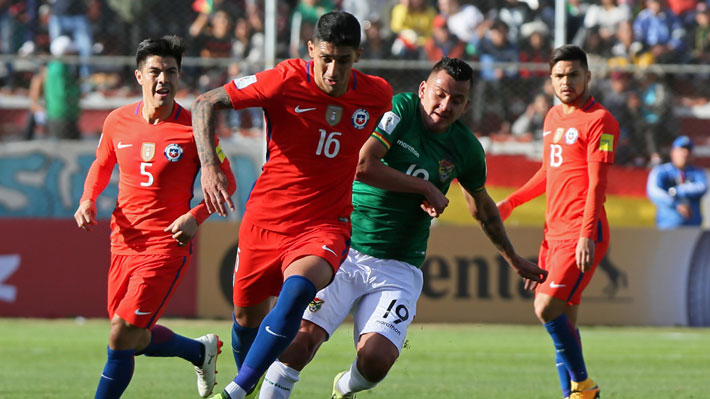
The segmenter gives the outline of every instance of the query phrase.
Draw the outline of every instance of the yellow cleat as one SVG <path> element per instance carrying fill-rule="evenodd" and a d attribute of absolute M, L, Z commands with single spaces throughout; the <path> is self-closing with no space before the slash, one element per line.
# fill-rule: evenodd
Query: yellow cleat
<path fill-rule="evenodd" d="M 340 392 L 337 388 L 337 384 L 340 379 L 347 371 L 344 371 L 337 374 L 334 379 L 331 399 L 355 399 L 355 395 L 354 393 L 344 394 Z"/>
<path fill-rule="evenodd" d="M 600 399 L 600 389 L 596 383 L 588 377 L 585 381 L 579 382 L 571 381 L 571 394 L 568 399 Z"/>
<path fill-rule="evenodd" d="M 264 375 L 262 375 L 256 385 L 252 392 L 246 395 L 244 399 L 258 399 L 259 393 L 264 380 Z"/>

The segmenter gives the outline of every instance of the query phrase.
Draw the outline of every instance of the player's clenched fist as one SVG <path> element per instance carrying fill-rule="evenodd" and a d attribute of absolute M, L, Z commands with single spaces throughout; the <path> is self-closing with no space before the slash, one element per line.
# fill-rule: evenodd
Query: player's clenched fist
<path fill-rule="evenodd" d="M 507 200 L 503 200 L 497 203 L 498 210 L 500 214 L 501 219 L 504 221 L 509 217 L 512 212 L 513 208 L 511 203 Z"/>

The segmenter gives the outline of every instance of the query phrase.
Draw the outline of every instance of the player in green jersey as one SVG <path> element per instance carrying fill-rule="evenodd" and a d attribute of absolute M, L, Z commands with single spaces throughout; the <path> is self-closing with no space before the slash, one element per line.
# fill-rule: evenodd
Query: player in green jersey
<path fill-rule="evenodd" d="M 348 257 L 329 286 L 319 292 L 304 314 L 300 329 L 295 339 L 267 371 L 259 397 L 275 399 L 288 398 L 301 371 L 349 313 L 353 314 L 357 356 L 350 369 L 336 375 L 332 398 L 352 398 L 356 392 L 372 388 L 383 379 L 398 357 L 406 336 L 406 330 L 416 314 L 416 303 L 422 288 L 422 274 L 419 268 L 424 260 L 432 218 L 440 215 L 449 204 L 445 195 L 453 179 L 458 179 L 466 195 L 471 213 L 511 267 L 521 276 L 538 282 L 545 279 L 545 271 L 518 255 L 508 239 L 495 203 L 485 190 L 486 170 L 485 154 L 481 145 L 472 133 L 459 119 L 469 104 L 474 72 L 465 61 L 445 57 L 434 66 L 428 78 L 420 84 L 418 93 L 402 93 L 393 97 L 393 110 L 384 115 L 375 131 L 362 149 L 353 189 L 352 242 Z"/>

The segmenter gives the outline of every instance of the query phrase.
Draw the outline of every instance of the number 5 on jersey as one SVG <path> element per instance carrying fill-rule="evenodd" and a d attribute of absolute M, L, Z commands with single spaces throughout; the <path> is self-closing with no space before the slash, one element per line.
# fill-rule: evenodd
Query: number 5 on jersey
<path fill-rule="evenodd" d="M 337 137 L 343 134 L 340 132 L 332 132 L 328 134 L 325 129 L 319 129 L 320 133 L 320 137 L 318 145 L 316 151 L 316 155 L 324 155 L 329 158 L 334 158 L 338 154 L 340 147 L 340 143 Z"/>
<path fill-rule="evenodd" d="M 143 182 L 139 182 L 142 187 L 147 187 L 152 185 L 154 181 L 154 177 L 153 176 L 147 169 L 148 167 L 152 167 L 152 163 L 148 162 L 141 162 L 140 167 L 140 174 L 144 176 L 147 176 L 147 181 Z"/>

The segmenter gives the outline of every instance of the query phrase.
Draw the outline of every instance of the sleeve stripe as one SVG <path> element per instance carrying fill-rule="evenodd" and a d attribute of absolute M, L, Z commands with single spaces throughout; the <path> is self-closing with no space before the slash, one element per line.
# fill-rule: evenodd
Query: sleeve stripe
<path fill-rule="evenodd" d="M 391 147 L 391 143 L 380 133 L 376 131 L 373 131 L 372 136 L 374 137 L 383 143 L 387 149 L 388 151 Z"/>

